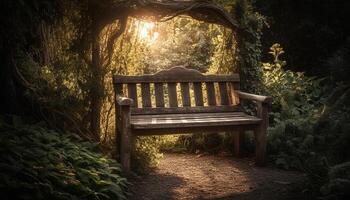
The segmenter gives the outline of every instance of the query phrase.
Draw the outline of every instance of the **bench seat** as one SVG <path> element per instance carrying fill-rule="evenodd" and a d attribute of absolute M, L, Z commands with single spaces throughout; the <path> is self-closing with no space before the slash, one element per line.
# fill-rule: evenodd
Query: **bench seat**
<path fill-rule="evenodd" d="M 242 112 L 225 112 L 221 113 L 198 113 L 176 114 L 148 115 L 137 115 L 131 116 L 131 129 L 159 129 L 163 128 L 165 129 L 172 128 L 197 127 L 220 126 L 247 125 L 250 124 L 259 124 L 261 120 L 257 117 L 248 115 Z"/>

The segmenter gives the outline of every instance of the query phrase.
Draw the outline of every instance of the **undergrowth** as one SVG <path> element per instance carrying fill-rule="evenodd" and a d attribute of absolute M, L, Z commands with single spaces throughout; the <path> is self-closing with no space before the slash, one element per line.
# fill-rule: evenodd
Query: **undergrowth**
<path fill-rule="evenodd" d="M 349 146 L 350 142 L 350 117 L 349 113 L 350 97 L 350 90 L 349 86 L 342 83 L 332 83 L 328 80 L 308 77 L 302 73 L 285 70 L 286 62 L 279 58 L 284 52 L 279 44 L 274 44 L 270 49 L 270 54 L 274 56 L 274 61 L 270 63 L 264 63 L 264 83 L 267 94 L 273 97 L 272 111 L 270 115 L 270 126 L 268 132 L 268 151 L 273 162 L 279 167 L 286 169 L 296 169 L 305 172 L 309 178 L 305 188 L 303 192 L 307 195 L 314 197 L 318 196 L 321 199 L 346 199 L 350 197 L 350 181 L 349 172 L 350 150 Z"/>
<path fill-rule="evenodd" d="M 158 165 L 159 162 L 162 157 L 162 153 L 160 151 L 160 146 L 162 142 L 162 137 L 158 136 L 152 136 L 148 137 L 139 137 L 136 139 L 135 150 L 132 154 L 132 161 L 131 159 L 132 165 L 132 170 L 137 173 L 140 174 L 148 173 L 153 168 Z"/>
<path fill-rule="evenodd" d="M 99 147 L 95 144 L 83 140 L 73 133 L 59 133 L 55 131 L 44 128 L 38 125 L 22 125 L 16 126 L 6 124 L 0 121 L 0 193 L 1 199 L 97 199 L 126 199 L 128 183 L 126 179 L 121 176 L 121 172 L 119 164 L 115 161 L 106 157 L 99 151 Z"/>

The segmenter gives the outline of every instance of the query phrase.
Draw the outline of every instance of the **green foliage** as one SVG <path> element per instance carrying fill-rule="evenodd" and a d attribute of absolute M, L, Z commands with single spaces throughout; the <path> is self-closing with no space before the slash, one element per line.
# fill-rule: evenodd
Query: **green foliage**
<path fill-rule="evenodd" d="M 340 177 L 333 175 L 338 168 L 346 168 L 346 164 L 338 166 L 336 165 L 350 160 L 350 153 L 349 145 L 350 138 L 349 134 L 350 128 L 349 124 L 350 120 L 349 112 L 350 98 L 350 91 L 346 85 L 333 86 L 326 80 L 306 77 L 303 73 L 294 72 L 284 69 L 286 62 L 279 59 L 284 52 L 279 44 L 274 44 L 271 48 L 270 54 L 272 54 L 274 59 L 273 63 L 263 63 L 264 71 L 264 80 L 266 92 L 274 98 L 271 115 L 271 121 L 268 134 L 269 140 L 269 151 L 272 158 L 276 165 L 285 169 L 298 169 L 306 172 L 310 181 L 308 187 L 305 191 L 309 192 L 313 196 L 323 195 L 324 199 L 339 199 L 348 194 L 347 191 L 349 180 L 347 176 Z M 328 87 L 322 84 L 329 83 Z"/>
<path fill-rule="evenodd" d="M 183 146 L 188 150 L 186 151 L 193 152 L 204 151 L 212 153 L 218 153 L 219 151 L 224 149 L 224 146 L 225 134 L 212 133 L 212 134 L 208 133 L 204 133 L 202 134 L 184 135 L 180 137 L 179 138 L 177 142 L 179 144 Z"/>
<path fill-rule="evenodd" d="M 350 162 L 345 162 L 334 166 L 329 169 L 328 176 L 328 180 L 326 184 L 322 186 L 320 190 L 321 192 L 324 196 L 322 199 L 346 199 L 350 197 Z"/>
<path fill-rule="evenodd" d="M 349 65 L 350 67 L 350 39 L 349 37 L 345 40 L 347 41 L 342 42 L 342 46 L 339 47 L 326 61 L 326 66 L 330 72 L 330 78 L 335 82 L 343 82 L 348 85 L 350 84 L 350 81 L 348 77 L 348 74 L 350 74 L 350 70 Z"/>
<path fill-rule="evenodd" d="M 349 145 L 350 139 L 350 113 L 350 108 L 349 110 L 350 100 L 349 89 L 338 97 L 331 110 L 330 113 L 324 112 L 319 121 L 314 128 L 315 142 L 313 150 L 315 152 L 315 158 L 326 161 L 323 165 L 315 167 L 313 163 L 309 163 L 308 168 L 311 182 L 314 189 L 318 195 L 321 194 L 324 199 L 346 199 L 350 198 L 349 187 L 350 180 L 349 173 L 350 149 Z"/>
<path fill-rule="evenodd" d="M 269 129 L 270 152 L 276 154 L 275 159 L 276 164 L 288 169 L 289 167 L 299 168 L 301 163 L 299 159 L 305 157 L 305 154 L 312 153 L 310 148 L 313 147 L 314 138 L 313 133 L 313 126 L 316 122 L 322 100 L 321 96 L 324 91 L 321 85 L 321 79 L 315 79 L 306 77 L 303 73 L 289 71 L 284 69 L 286 62 L 278 59 L 284 52 L 279 44 L 275 44 L 271 47 L 270 52 L 274 59 L 273 63 L 263 63 L 264 72 L 264 84 L 267 94 L 273 97 L 271 120 L 272 125 Z M 291 157 L 295 156 L 292 160 Z"/>
<path fill-rule="evenodd" d="M 50 0 L 34 0 L 30 1 L 16 0 L 3 0 L 1 3 L 0 8 L 2 15 L 0 19 L 1 28 L 0 31 L 0 53 L 1 57 L 0 62 L 1 67 L 0 70 L 0 97 L 3 101 L 0 105 L 0 112 L 3 113 L 19 114 L 19 103 L 22 92 L 17 86 L 18 79 L 22 77 L 16 75 L 18 65 L 17 60 L 24 52 L 37 50 L 39 48 L 41 39 L 39 29 L 41 24 L 48 23 L 54 23 L 62 19 L 62 7 L 61 5 L 62 1 Z"/>
<path fill-rule="evenodd" d="M 126 199 L 126 191 L 128 184 L 125 178 L 120 176 L 121 171 L 119 164 L 103 155 L 98 149 L 98 145 L 84 141 L 72 133 L 64 134 L 43 128 L 37 125 L 22 125 L 10 126 L 1 122 L 0 127 L 0 194 L 3 199 L 110 199 Z"/>
<path fill-rule="evenodd" d="M 262 47 L 261 42 L 263 32 L 263 28 L 267 25 L 265 17 L 258 13 L 259 12 L 254 12 L 254 9 L 250 1 L 246 0 L 237 0 L 233 8 L 233 12 L 238 20 L 241 31 L 239 31 L 237 36 L 238 42 L 238 48 L 240 51 L 240 61 L 239 63 L 242 89 L 249 92 L 256 93 L 260 93 L 262 89 L 258 87 L 260 87 L 262 80 L 263 72 L 260 66 L 262 50 L 261 47 Z"/>
<path fill-rule="evenodd" d="M 55 23 L 40 22 L 37 28 L 38 36 L 41 42 L 39 46 L 32 47 L 28 50 L 24 50 L 17 54 L 16 60 L 18 83 L 25 88 L 21 97 L 32 106 L 23 106 L 23 113 L 33 116 L 39 120 L 45 120 L 52 128 L 79 133 L 82 137 L 90 134 L 87 130 L 87 115 L 89 102 L 88 97 L 91 86 L 90 78 L 91 74 L 85 62 L 75 52 L 71 51 L 72 42 L 76 36 L 77 26 L 75 22 L 80 19 L 75 2 L 62 1 L 61 3 L 64 8 L 61 14 L 60 20 Z"/>
<path fill-rule="evenodd" d="M 137 138 L 136 145 L 136 149 L 134 153 L 132 155 L 132 163 L 133 171 L 137 172 L 138 173 L 144 173 L 148 172 L 151 168 L 156 166 L 159 162 L 159 161 L 162 157 L 162 155 L 160 152 L 160 146 L 162 142 L 162 137 L 158 136 L 154 136 L 150 137 L 141 137 Z"/>
<path fill-rule="evenodd" d="M 159 37 L 154 43 L 149 46 L 150 50 L 150 54 L 147 55 L 145 64 L 149 70 L 148 71 L 153 73 L 157 71 L 179 65 L 198 70 L 202 72 L 206 72 L 210 65 L 211 60 L 210 59 L 213 46 L 211 42 L 211 38 L 212 32 L 208 31 L 210 29 L 209 24 L 182 17 L 178 17 L 168 22 L 158 23 L 156 29 L 159 33 Z"/>

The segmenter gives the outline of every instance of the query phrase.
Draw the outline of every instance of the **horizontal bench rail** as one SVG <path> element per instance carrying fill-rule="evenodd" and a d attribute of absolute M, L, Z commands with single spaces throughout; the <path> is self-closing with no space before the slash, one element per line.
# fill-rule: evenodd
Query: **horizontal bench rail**
<path fill-rule="evenodd" d="M 184 67 L 174 67 L 168 70 L 164 70 L 157 73 L 139 76 L 114 75 L 113 80 L 114 84 L 121 83 L 125 84 L 132 83 L 151 83 L 149 82 L 158 83 L 165 83 L 165 82 L 169 83 L 174 82 L 178 83 L 185 82 L 220 82 L 218 81 L 227 82 L 240 82 L 239 74 L 219 75 L 205 75 L 201 73 L 196 70 L 183 68 Z"/>

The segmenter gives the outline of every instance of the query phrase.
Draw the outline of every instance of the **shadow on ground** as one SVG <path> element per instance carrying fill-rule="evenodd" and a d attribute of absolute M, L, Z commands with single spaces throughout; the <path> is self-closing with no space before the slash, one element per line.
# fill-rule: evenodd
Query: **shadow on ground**
<path fill-rule="evenodd" d="M 176 177 L 178 176 L 163 174 L 153 173 L 144 176 L 140 176 L 131 180 L 133 184 L 132 190 L 133 189 L 133 194 L 141 194 L 139 195 L 134 195 L 129 199 L 167 199 L 172 198 L 177 196 L 175 189 L 182 186 L 185 183 L 181 177 Z"/>
<path fill-rule="evenodd" d="M 133 183 L 132 190 L 134 194 L 130 199 L 135 200 L 149 200 L 192 199 L 215 200 L 227 200 L 231 199 L 246 200 L 250 200 L 269 199 L 267 200 L 298 199 L 299 192 L 294 190 L 297 186 L 306 179 L 301 173 L 284 171 L 267 167 L 263 168 L 255 167 L 252 159 L 236 159 L 231 157 L 210 155 L 201 156 L 188 154 L 165 154 L 158 168 L 153 172 L 147 175 L 135 177 L 130 181 Z"/>

